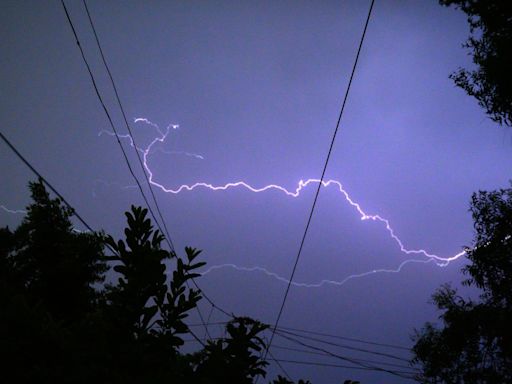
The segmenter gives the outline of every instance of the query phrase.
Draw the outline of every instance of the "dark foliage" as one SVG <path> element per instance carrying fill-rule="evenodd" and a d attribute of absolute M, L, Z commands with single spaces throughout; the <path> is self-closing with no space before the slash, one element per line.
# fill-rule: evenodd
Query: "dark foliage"
<path fill-rule="evenodd" d="M 0 354 L 2 382 L 31 383 L 43 382 L 62 383 L 187 383 L 196 384 L 253 383 L 257 376 L 265 376 L 268 363 L 259 356 L 266 347 L 261 334 L 268 326 L 246 317 L 236 317 L 226 325 L 226 337 L 208 341 L 202 350 L 188 355 L 180 351 L 185 335 L 194 335 L 184 321 L 201 298 L 201 291 L 187 287 L 189 280 L 200 276 L 196 271 L 206 263 L 197 261 L 200 251 L 186 247 L 184 259 L 161 248 L 163 237 L 147 217 L 147 210 L 132 206 L 126 217 L 125 239 L 117 241 L 102 233 L 85 233 L 74 230 L 70 219 L 72 212 L 58 199 L 51 199 L 42 183 L 30 183 L 34 203 L 28 207 L 28 215 L 13 233 L 9 228 L 0 228 Z M 107 273 L 116 277 L 115 283 L 104 284 Z M 113 254 L 105 255 L 104 246 L 109 247 Z M 175 263 L 170 279 L 166 271 Z"/>
<path fill-rule="evenodd" d="M 472 58 L 476 69 L 460 69 L 451 75 L 456 85 L 465 90 L 468 95 L 475 97 L 493 121 L 512 127 L 512 70 L 512 52 L 511 48 L 512 44 L 512 2 L 507 0 L 440 0 L 441 5 L 454 6 L 467 14 L 471 35 L 464 46 L 471 51 Z"/>
<path fill-rule="evenodd" d="M 420 381 L 426 383 L 512 383 L 512 217 L 512 188 L 491 192 L 481 192 L 473 195 L 471 209 L 474 218 L 476 234 L 473 247 L 465 249 L 470 263 L 462 270 L 468 277 L 463 284 L 477 287 L 482 291 L 478 301 L 462 298 L 456 291 L 446 284 L 433 295 L 434 302 L 442 312 L 441 318 L 443 327 L 439 328 L 429 323 L 415 335 L 416 343 L 414 347 L 415 361 L 422 364 L 423 372 Z"/>

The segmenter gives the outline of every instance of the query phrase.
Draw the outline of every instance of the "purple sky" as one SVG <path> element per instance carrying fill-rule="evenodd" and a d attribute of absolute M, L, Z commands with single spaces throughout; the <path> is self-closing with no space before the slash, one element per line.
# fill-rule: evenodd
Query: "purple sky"
<path fill-rule="evenodd" d="M 170 189 L 199 182 L 221 185 L 242 180 L 258 189 L 272 183 L 294 191 L 301 179 L 319 178 L 370 2 L 344 1 L 178 2 L 90 1 L 89 6 L 129 119 L 146 118 L 164 128 L 170 123 L 179 124 L 148 158 L 155 181 Z M 461 45 L 469 34 L 464 14 L 439 6 L 436 1 L 377 1 L 326 178 L 338 180 L 365 212 L 387 218 L 407 249 L 421 248 L 444 257 L 453 256 L 472 240 L 472 222 L 468 210 L 471 192 L 507 186 L 512 165 L 511 133 L 489 121 L 474 100 L 455 87 L 447 75 L 470 60 Z M 4 1 L 1 16 L 1 131 L 37 166 L 92 226 L 119 235 L 124 224 L 123 212 L 133 203 L 141 205 L 141 196 L 134 188 L 120 188 L 133 184 L 114 138 L 99 132 L 111 129 L 98 102 L 61 7 L 58 1 Z M 203 249 L 208 266 L 230 263 L 243 267 L 259 267 L 288 278 L 312 201 L 314 189 L 311 185 L 296 199 L 274 189 L 257 194 L 240 187 L 216 192 L 201 188 L 175 195 L 155 190 L 178 249 L 188 245 Z M 428 298 L 441 283 L 460 281 L 461 258 L 442 269 L 431 263 L 407 264 L 400 273 L 380 273 L 318 288 L 292 287 L 280 325 L 411 347 L 412 329 L 437 316 Z M 341 281 L 348 276 L 378 269 L 396 269 L 406 258 L 381 222 L 361 221 L 359 214 L 334 187 L 323 188 L 296 275 L 296 281 L 314 284 L 324 279 Z M 259 272 L 243 272 L 221 267 L 200 278 L 201 288 L 221 306 L 234 313 L 253 316 L 265 322 L 274 322 L 287 284 Z M 26 182 L 34 178 L 3 144 L 0 149 L 1 205 L 19 210 L 29 202 Z M 104 97 L 120 132 L 126 133 L 80 1 L 68 1 L 70 12 Z M 303 377 L 318 383 L 338 383 L 344 378 L 360 379 L 363 383 L 406 382 L 383 373 L 287 364 L 286 369 L 294 378 Z M 339 360 L 276 349 L 272 353 L 278 358 L 344 364 Z M 140 145 L 149 145 L 157 130 L 139 121 L 131 126 Z M 0 210 L 0 224 L 15 226 L 22 216 Z M 348 356 L 370 359 L 380 358 L 348 350 L 337 351 Z M 226 321 L 219 312 L 213 312 L 211 321 Z M 275 346 L 291 345 L 276 337 Z M 210 309 L 206 303 L 200 307 L 207 314 Z M 381 350 L 406 356 L 403 351 Z"/>

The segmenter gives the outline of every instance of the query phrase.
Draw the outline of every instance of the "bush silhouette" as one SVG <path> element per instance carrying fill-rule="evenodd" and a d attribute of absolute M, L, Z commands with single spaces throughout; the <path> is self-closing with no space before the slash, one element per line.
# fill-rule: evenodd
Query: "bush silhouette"
<path fill-rule="evenodd" d="M 124 239 L 118 241 L 102 232 L 88 233 L 75 230 L 71 222 L 72 210 L 65 207 L 59 199 L 51 199 L 43 184 L 39 182 L 29 183 L 33 202 L 20 226 L 13 231 L 8 228 L 0 228 L 0 351 L 3 369 L 2 376 L 6 382 L 29 383 L 39 382 L 70 383 L 170 383 L 253 383 L 258 375 L 265 376 L 267 363 L 258 354 L 266 348 L 261 333 L 269 327 L 248 317 L 234 317 L 226 326 L 226 337 L 206 342 L 204 348 L 194 353 L 182 353 L 180 348 L 184 343 L 184 336 L 193 335 L 185 320 L 201 298 L 201 291 L 188 287 L 189 281 L 200 276 L 196 271 L 206 264 L 199 260 L 200 251 L 186 246 L 183 258 L 162 248 L 163 235 L 153 227 L 145 209 L 133 206 L 126 214 L 127 222 Z M 170 267 L 171 261 L 176 263 L 169 278 Z M 105 284 L 106 275 L 116 278 Z M 273 383 L 289 382 L 280 377 Z"/>

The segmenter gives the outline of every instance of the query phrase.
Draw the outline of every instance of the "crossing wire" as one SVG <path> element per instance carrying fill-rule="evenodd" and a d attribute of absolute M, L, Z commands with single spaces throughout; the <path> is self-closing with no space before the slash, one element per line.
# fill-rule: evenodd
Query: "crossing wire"
<path fill-rule="evenodd" d="M 85 64 L 94 88 L 97 97 L 106 115 L 110 125 L 115 135 L 123 156 L 124 160 L 127 165 L 130 172 L 137 185 L 153 219 L 162 233 L 166 233 L 162 229 L 150 205 L 139 181 L 132 168 L 125 150 L 121 142 L 113 121 L 100 93 L 95 79 L 90 66 L 87 60 L 76 31 L 67 8 L 65 4 L 64 0 L 60 0 L 65 12 L 68 23 L 70 26 L 76 42 L 81 54 L 81 56 Z M 172 252 L 173 248 L 170 243 L 169 239 L 167 239 Z"/>
<path fill-rule="evenodd" d="M 411 352 L 411 349 L 400 345 L 391 344 L 350 337 L 315 331 L 298 328 L 283 326 L 279 326 L 277 330 L 303 333 L 313 335 L 331 338 L 349 341 L 355 343 L 359 343 L 377 346 L 402 350 Z M 228 323 L 225 321 L 218 321 L 216 322 L 207 322 L 207 326 L 220 325 L 224 325 Z M 197 324 L 193 323 L 188 326 L 202 326 L 202 324 Z M 264 324 L 270 327 L 272 325 Z M 302 335 L 297 335 L 298 337 L 302 337 Z"/>
<path fill-rule="evenodd" d="M 145 168 L 136 144 L 135 137 L 133 134 L 127 119 L 126 114 L 119 95 L 113 76 L 111 72 L 102 48 L 101 43 L 88 8 L 86 0 L 83 0 L 83 4 L 85 8 L 88 18 L 91 27 L 104 65 L 107 72 L 116 97 L 117 102 L 120 109 L 127 129 L 130 135 L 137 158 L 147 182 L 155 206 L 160 219 L 162 223 L 172 251 L 175 252 L 175 248 L 164 218 L 154 192 L 153 187 L 148 177 L 146 168 Z"/>
<path fill-rule="evenodd" d="M 266 351 L 264 359 L 265 359 L 270 348 L 275 335 L 275 331 L 279 324 L 289 292 L 299 261 L 311 222 L 326 171 L 340 125 L 343 114 L 355 72 L 367 29 L 371 16 L 375 0 L 371 0 L 370 6 L 364 27 L 351 73 L 338 118 L 337 122 L 330 144 L 318 186 L 316 190 L 313 202 L 306 225 L 295 260 L 287 286 L 272 332 Z"/>
<path fill-rule="evenodd" d="M 36 170 L 34 166 L 20 153 L 17 149 L 6 137 L 1 131 L 0 133 L 0 137 L 4 142 L 14 153 L 49 189 L 71 210 L 73 215 L 91 232 L 95 232 L 93 228 L 85 221 L 77 211 L 58 191 L 40 172 Z M 107 244 L 106 244 L 113 254 L 117 254 L 117 252 L 113 249 Z"/>
<path fill-rule="evenodd" d="M 292 342 L 311 349 L 318 351 L 323 352 L 330 356 L 344 361 L 349 362 L 358 366 L 377 371 L 388 373 L 397 376 L 401 377 L 405 377 L 401 372 L 368 364 L 361 361 L 359 359 L 337 354 L 323 348 L 314 346 L 310 344 L 294 339 L 278 332 L 279 336 Z"/>
<path fill-rule="evenodd" d="M 291 337 L 292 336 L 320 343 L 333 346 L 340 348 L 347 349 L 370 354 L 377 355 L 389 358 L 406 362 L 409 362 L 409 360 L 402 357 L 378 351 L 374 351 L 366 349 L 334 343 L 324 340 L 308 336 L 306 336 L 295 333 L 281 329 L 276 332 L 282 336 L 283 334 L 287 335 Z"/>
<path fill-rule="evenodd" d="M 117 131 L 110 115 L 97 86 L 97 84 L 80 42 L 72 21 L 66 6 L 64 0 L 60 0 L 79 49 L 83 60 L 86 66 L 96 94 L 102 106 L 122 152 L 125 162 L 141 193 L 153 219 L 162 233 L 165 233 L 169 236 L 165 238 L 173 255 L 177 256 L 173 244 L 162 216 L 161 217 L 166 231 L 163 231 L 145 195 L 141 185 L 132 168 L 125 150 L 119 138 L 119 135 Z M 205 322 L 199 307 L 196 306 L 201 322 Z M 126 117 L 121 104 L 121 108 L 126 122 Z M 111 75 L 110 70 L 108 70 L 113 85 L 113 78 Z M 151 186 L 148 180 L 151 192 L 155 198 Z M 200 289 L 195 281 L 193 282 L 197 289 Z M 206 333 L 210 336 L 207 327 L 205 326 Z M 117 90 L 114 85 L 116 95 L 118 95 Z M 107 66 L 106 59 L 103 63 Z M 134 142 L 135 151 L 138 153 Z M 161 214 L 157 204 L 157 208 L 161 216 Z M 204 298 L 206 296 L 202 291 Z M 98 45 L 99 47 L 99 40 L 97 40 Z M 98 35 L 95 33 L 96 39 Z M 121 100 L 118 98 L 119 104 Z M 144 174 L 147 179 L 145 171 Z M 92 19 L 88 19 L 92 22 Z"/>

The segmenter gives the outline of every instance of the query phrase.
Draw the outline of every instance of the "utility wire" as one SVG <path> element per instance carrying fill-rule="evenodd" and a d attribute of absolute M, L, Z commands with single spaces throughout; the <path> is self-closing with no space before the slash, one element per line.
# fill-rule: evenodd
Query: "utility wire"
<path fill-rule="evenodd" d="M 73 215 L 91 232 L 94 233 L 95 231 L 78 213 L 74 207 L 70 204 L 44 176 L 35 169 L 35 168 L 16 148 L 5 136 L 1 131 L 0 133 L 0 137 L 5 143 L 25 165 L 46 185 L 66 206 L 71 210 Z M 114 254 L 118 253 L 113 249 L 107 244 L 106 245 Z"/>
<path fill-rule="evenodd" d="M 359 370 L 374 371 L 375 369 L 363 367 L 359 367 L 336 364 L 306 361 L 305 361 L 269 358 L 268 360 L 276 362 L 289 363 L 304 365 L 316 366 L 327 367 L 341 368 L 346 369 Z M 408 379 L 415 380 L 414 375 L 416 374 L 412 372 L 400 371 L 394 371 L 400 374 L 400 377 Z M 410 375 L 412 376 L 405 376 Z"/>
<path fill-rule="evenodd" d="M 279 345 L 277 345 L 274 343 L 272 348 L 307 354 L 314 355 L 326 357 L 332 357 L 324 352 L 312 351 L 312 350 L 296 348 Z M 416 368 L 409 366 L 399 364 L 389 363 L 381 361 L 366 359 L 357 358 L 358 361 L 363 362 L 376 364 L 398 368 L 418 370 Z"/>
<path fill-rule="evenodd" d="M 98 89 L 95 79 L 82 47 L 66 6 L 64 0 L 60 0 L 63 7 L 69 24 L 71 28 L 77 44 L 80 50 L 82 58 L 86 66 L 95 90 L 97 96 L 101 104 L 110 124 L 129 170 L 137 185 L 149 210 L 152 217 L 160 230 L 160 232 L 168 234 L 167 228 L 165 227 L 166 231 L 163 231 L 145 195 L 141 185 L 132 168 L 128 158 L 111 117 Z M 176 255 L 170 236 L 165 238 L 171 251 Z M 200 319 L 204 324 L 204 318 L 201 313 L 199 307 L 196 308 L 199 314 Z M 205 325 L 205 329 L 208 335 L 209 335 L 207 327 Z M 123 116 L 126 118 L 123 109 Z M 194 283 L 199 290 L 199 288 L 195 282 Z M 115 91 L 116 95 L 118 95 L 117 90 Z M 110 76 L 111 76 L 110 71 L 108 71 Z M 110 78 L 113 82 L 113 77 Z M 165 221 L 163 221 L 164 225 L 165 226 Z M 135 149 L 137 151 L 136 146 Z M 145 171 L 144 174 L 146 176 Z"/>
<path fill-rule="evenodd" d="M 328 353 L 324 352 L 320 352 L 315 350 L 295 348 L 280 345 L 276 345 L 274 342 L 273 347 L 274 349 L 278 349 L 295 352 L 306 354 L 319 356 L 324 357 L 334 357 Z M 409 366 L 397 364 L 389 363 L 381 361 L 371 360 L 367 359 L 355 358 L 350 357 L 350 358 L 363 363 L 369 363 L 396 368 L 406 369 L 415 371 L 419 371 L 416 368 Z M 184 339 L 184 343 L 199 342 L 197 339 Z M 285 375 L 288 379 L 293 380 L 291 378 L 282 367 L 280 367 Z M 225 340 L 225 337 L 215 337 L 210 340 Z M 270 352 L 269 353 L 271 358 L 267 360 L 275 360 L 275 356 Z M 369 369 L 373 370 L 373 368 L 361 368 L 357 367 L 357 369 Z"/>
<path fill-rule="evenodd" d="M 192 335 L 196 342 L 197 342 L 203 346 L 201 347 L 206 347 L 206 344 L 193 332 L 191 331 L 193 330 L 188 329 L 188 332 Z"/>
<path fill-rule="evenodd" d="M 114 79 L 107 62 L 95 27 L 92 18 L 85 0 L 83 2 L 88 18 L 91 27 L 101 56 L 102 60 L 111 82 L 116 98 L 118 105 L 120 109 L 127 129 L 130 135 L 137 158 L 147 182 L 155 206 L 160 219 L 164 227 L 170 248 L 175 253 L 174 245 L 158 203 L 151 183 L 148 176 L 136 144 L 135 137 L 132 132 L 125 113 Z"/>
<path fill-rule="evenodd" d="M 112 129 L 116 137 L 117 141 L 129 170 L 139 189 L 146 204 L 153 219 L 162 233 L 165 233 L 160 226 L 148 201 L 142 187 L 131 166 L 128 157 L 120 140 L 116 129 L 111 117 L 100 93 L 95 79 L 90 66 L 87 60 L 76 31 L 66 6 L 64 0 L 60 0 L 62 5 L 76 42 L 81 54 L 81 56 L 85 64 L 94 88 L 96 95 L 100 102 L 106 115 Z"/>
<path fill-rule="evenodd" d="M 96 232 L 81 216 L 77 211 L 49 181 L 38 171 L 34 167 L 16 148 L 6 137 L 1 131 L 0 133 L 0 137 L 4 142 L 24 164 L 46 185 L 67 207 L 71 210 L 73 215 L 92 233 Z M 188 330 L 193 337 L 198 342 L 204 347 L 205 345 L 190 328 Z M 107 244 L 106 245 L 114 255 L 118 253 Z"/>
<path fill-rule="evenodd" d="M 172 252 L 177 256 L 175 248 L 165 220 L 163 216 L 151 183 L 147 174 L 147 171 L 141 158 L 136 141 L 131 129 L 123 106 L 112 74 L 109 67 L 105 56 L 90 12 L 88 8 L 86 0 L 82 1 L 88 17 L 89 23 L 93 32 L 97 46 L 99 50 L 102 61 L 107 72 L 116 97 L 117 102 L 122 114 L 124 122 L 132 141 L 134 150 L 150 191 L 154 203 L 158 214 L 165 230 L 166 238 L 168 244 Z M 204 325 L 205 322 L 204 318 L 198 306 L 196 308 L 201 321 Z M 204 326 L 206 335 L 211 338 L 207 327 Z M 119 143 L 120 142 L 116 131 L 114 131 Z M 188 282 L 186 282 L 188 288 L 190 288 Z M 199 289 L 199 288 L 196 284 L 196 288 Z M 162 230 L 160 226 L 158 227 Z"/>
<path fill-rule="evenodd" d="M 295 341 L 298 338 L 302 338 L 311 341 L 324 344 L 338 348 L 352 350 L 359 352 L 367 353 L 408 363 L 411 361 L 402 357 L 387 353 L 376 350 L 371 350 L 365 349 L 343 344 L 336 343 L 325 340 L 307 336 L 298 334 L 293 332 L 287 331 L 290 328 L 281 327 L 277 329 L 278 336 L 280 331 L 290 337 L 295 336 Z M 211 326 L 225 325 L 229 322 L 213 322 L 211 323 L 206 323 L 206 325 Z M 191 324 L 186 324 L 190 327 L 195 327 L 204 326 L 200 323 L 195 323 Z M 399 366 L 403 367 L 403 365 L 399 365 L 390 363 L 386 363 L 386 365 Z M 380 363 L 376 361 L 371 361 L 367 360 L 367 362 L 371 362 Z M 300 330 L 303 332 L 310 332 L 305 330 Z M 329 335 L 332 337 L 338 337 L 335 335 Z M 285 347 L 281 347 L 282 350 Z M 369 343 L 371 342 L 363 341 Z M 294 350 L 293 348 L 290 350 Z"/>
<path fill-rule="evenodd" d="M 409 360 L 398 356 L 382 352 L 369 350 L 341 344 L 334 343 L 324 340 L 307 336 L 301 335 L 291 332 L 283 330 L 276 331 L 282 336 L 284 334 L 288 335 L 289 337 L 293 336 L 308 340 L 313 341 L 340 348 L 361 352 L 377 355 L 389 358 L 406 362 L 409 362 Z"/>
<path fill-rule="evenodd" d="M 409 351 L 410 353 L 411 349 L 403 346 L 386 343 L 375 342 L 373 341 L 355 338 L 332 334 L 291 327 L 282 326 L 277 328 L 277 330 L 282 331 L 298 332 L 307 334 L 320 336 L 349 341 L 359 343 L 378 346 L 408 351 Z M 219 321 L 217 322 L 209 322 L 205 323 L 209 326 L 220 325 L 228 324 L 226 321 Z M 202 324 L 198 323 L 193 323 L 188 326 L 203 326 Z M 302 335 L 297 335 L 298 337 L 302 337 Z M 314 340 L 320 340 L 319 338 Z M 266 325 L 271 326 L 268 324 L 264 324 Z"/>
<path fill-rule="evenodd" d="M 285 369 L 280 363 L 281 361 L 275 358 L 271 352 L 269 350 L 269 354 L 272 360 L 272 361 L 276 362 L 276 364 L 281 370 L 287 378 L 288 380 L 293 381 L 291 377 Z"/>
<path fill-rule="evenodd" d="M 295 343 L 311 349 L 323 352 L 331 356 L 341 360 L 346 361 L 359 366 L 362 367 L 377 371 L 389 373 L 393 375 L 401 377 L 405 377 L 400 373 L 394 370 L 392 370 L 367 364 L 362 362 L 357 359 L 337 354 L 323 348 L 317 347 L 303 342 L 289 337 L 278 332 L 279 336 L 284 338 Z"/>
<path fill-rule="evenodd" d="M 269 342 L 266 349 L 265 358 L 270 348 L 275 334 L 275 330 L 278 326 L 280 321 L 288 295 L 296 270 L 302 251 L 310 225 L 321 188 L 329 161 L 340 125 L 341 120 L 348 97 L 362 47 L 371 15 L 375 0 L 372 0 L 370 6 L 360 41 L 350 77 L 340 111 L 335 129 L 331 141 L 320 179 L 306 225 L 295 260 L 292 270 L 282 302 L 281 306 L 278 313 Z"/>
<path fill-rule="evenodd" d="M 359 343 L 378 346 L 408 351 L 411 351 L 411 349 L 406 347 L 391 344 L 375 342 L 371 341 L 348 337 L 319 332 L 289 327 L 278 327 L 279 330 L 300 332 L 303 333 L 320 336 L 328 337 L 343 340 Z"/>

